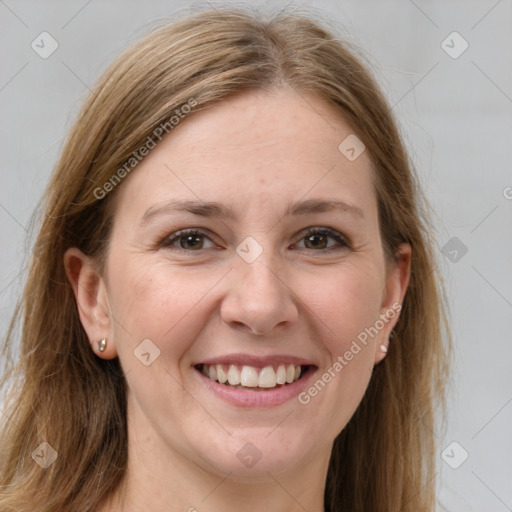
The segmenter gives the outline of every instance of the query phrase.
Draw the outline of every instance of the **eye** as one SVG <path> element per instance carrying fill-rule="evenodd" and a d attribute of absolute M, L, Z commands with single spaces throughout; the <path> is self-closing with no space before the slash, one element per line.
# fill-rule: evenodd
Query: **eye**
<path fill-rule="evenodd" d="M 309 228 L 301 233 L 301 241 L 305 241 L 305 248 L 309 249 L 313 249 L 319 252 L 340 249 L 349 247 L 349 245 L 341 234 L 328 228 Z M 339 248 L 334 244 L 329 246 L 328 241 L 329 238 L 335 240 L 338 244 Z"/>
<path fill-rule="evenodd" d="M 317 252 L 329 251 L 346 248 L 350 248 L 349 244 L 341 234 L 329 228 L 308 228 L 300 234 L 301 238 L 301 242 L 304 241 L 304 247 L 299 247 L 297 243 L 294 247 L 312 249 Z M 205 247 L 205 239 L 212 244 L 210 248 L 215 246 L 207 234 L 197 229 L 185 229 L 172 234 L 164 239 L 159 245 L 162 247 L 174 248 L 190 252 L 196 252 L 210 247 Z M 334 240 L 336 243 L 329 245 L 328 239 Z"/>
<path fill-rule="evenodd" d="M 197 251 L 205 248 L 204 245 L 204 240 L 210 240 L 206 234 L 196 229 L 187 229 L 175 233 L 164 239 L 161 243 L 161 247 L 171 247 L 173 246 L 179 249 L 190 251 Z M 179 246 L 176 246 L 176 242 L 178 242 Z"/>

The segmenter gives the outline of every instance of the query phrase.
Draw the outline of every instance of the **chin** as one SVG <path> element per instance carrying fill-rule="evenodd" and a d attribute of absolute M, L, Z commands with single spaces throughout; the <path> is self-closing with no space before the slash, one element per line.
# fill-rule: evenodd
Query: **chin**
<path fill-rule="evenodd" d="M 305 465 L 309 452 L 306 448 L 306 442 L 303 437 L 288 431 L 274 432 L 270 429 L 253 429 L 249 428 L 239 432 L 234 432 L 228 442 L 220 442 L 215 446 L 215 442 L 211 442 L 201 458 L 207 463 L 208 467 L 223 476 L 230 475 L 230 479 L 255 483 L 255 481 L 268 482 L 269 474 L 275 475 L 298 470 Z M 311 439 L 307 439 L 311 451 L 319 443 L 311 443 Z M 203 449 L 201 445 L 196 453 L 200 454 Z"/>

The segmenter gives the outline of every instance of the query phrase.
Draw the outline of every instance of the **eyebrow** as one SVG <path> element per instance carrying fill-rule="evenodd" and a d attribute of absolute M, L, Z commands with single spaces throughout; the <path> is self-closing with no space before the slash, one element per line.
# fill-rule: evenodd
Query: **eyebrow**
<path fill-rule="evenodd" d="M 156 205 L 148 209 L 143 216 L 141 221 L 141 225 L 147 224 L 154 218 L 160 215 L 178 212 L 186 212 L 203 217 L 215 217 L 232 220 L 236 219 L 236 214 L 232 208 L 221 203 L 216 202 L 192 201 L 186 201 L 176 200 L 160 205 Z M 340 211 L 364 219 L 364 214 L 362 209 L 357 206 L 341 200 L 309 199 L 311 200 L 290 203 L 284 212 L 284 216 L 292 215 L 296 216 L 301 215 L 336 211 Z"/>

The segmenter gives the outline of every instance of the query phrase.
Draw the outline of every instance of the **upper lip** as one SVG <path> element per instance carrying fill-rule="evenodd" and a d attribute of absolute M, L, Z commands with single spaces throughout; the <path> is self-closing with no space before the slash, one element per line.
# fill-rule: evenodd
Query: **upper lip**
<path fill-rule="evenodd" d="M 281 354 L 262 356 L 258 356 L 239 353 L 213 357 L 196 364 L 214 365 L 212 364 L 231 364 L 243 366 L 244 365 L 256 367 L 276 366 L 282 364 L 292 364 L 298 366 L 304 366 L 315 365 L 312 361 L 294 356 L 291 355 Z"/>

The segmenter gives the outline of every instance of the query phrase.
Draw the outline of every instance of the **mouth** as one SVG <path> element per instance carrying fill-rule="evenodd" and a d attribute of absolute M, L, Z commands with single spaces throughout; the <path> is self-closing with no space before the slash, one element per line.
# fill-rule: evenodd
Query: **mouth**
<path fill-rule="evenodd" d="M 209 379 L 228 388 L 246 391 L 254 391 L 267 392 L 287 387 L 302 379 L 315 368 L 313 365 L 301 365 L 289 363 L 284 363 L 272 365 L 260 366 L 221 363 L 209 364 L 202 364 L 193 366 L 196 370 Z"/>
<path fill-rule="evenodd" d="M 212 394 L 229 405 L 237 407 L 262 408 L 271 408 L 295 400 L 313 378 L 319 368 L 310 360 L 297 357 L 295 355 L 277 354 L 260 355 L 237 353 L 210 358 L 192 366 L 198 385 L 208 394 Z"/>

